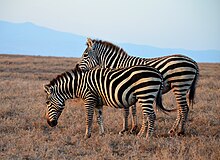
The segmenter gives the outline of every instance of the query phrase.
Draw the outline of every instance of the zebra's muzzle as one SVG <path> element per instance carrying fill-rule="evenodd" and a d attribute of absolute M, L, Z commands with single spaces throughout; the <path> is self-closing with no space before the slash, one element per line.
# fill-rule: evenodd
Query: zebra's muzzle
<path fill-rule="evenodd" d="M 54 127 L 56 126 L 58 122 L 56 121 L 58 120 L 51 120 L 53 121 L 47 120 L 47 124 L 48 122 L 49 126 Z"/>

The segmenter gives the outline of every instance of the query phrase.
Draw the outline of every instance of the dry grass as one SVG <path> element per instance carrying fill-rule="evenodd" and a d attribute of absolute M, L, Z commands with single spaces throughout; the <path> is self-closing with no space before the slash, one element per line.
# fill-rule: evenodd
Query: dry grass
<path fill-rule="evenodd" d="M 75 64 L 79 59 L 69 58 L 36 57 L 26 56 L 0 55 L 0 98 L 1 102 L 0 123 L 0 159 L 172 159 L 190 159 L 194 160 L 203 159 L 220 159 L 220 152 L 219 148 L 220 144 L 220 77 L 219 72 L 220 68 L 220 64 L 200 64 L 200 80 L 197 88 L 196 101 L 194 108 L 190 110 L 186 136 L 170 138 L 167 133 L 171 127 L 175 119 L 176 114 L 165 115 L 162 113 L 157 113 L 156 128 L 155 135 L 151 140 L 147 141 L 143 138 L 139 138 L 133 135 L 126 135 L 122 137 L 118 133 L 122 128 L 122 111 L 108 107 L 104 107 L 104 119 L 106 134 L 102 138 L 98 134 L 98 127 L 96 123 L 93 124 L 92 137 L 84 141 L 85 123 L 85 117 L 83 103 L 81 100 L 71 100 L 67 101 L 65 109 L 59 120 L 58 126 L 54 128 L 50 128 L 47 124 L 43 116 L 46 108 L 45 103 L 45 95 L 42 86 L 57 75 L 65 71 L 73 68 Z M 164 97 L 164 103 L 168 106 L 174 107 L 175 102 L 171 93 Z M 141 114 L 139 117 L 139 124 L 141 121 Z"/>

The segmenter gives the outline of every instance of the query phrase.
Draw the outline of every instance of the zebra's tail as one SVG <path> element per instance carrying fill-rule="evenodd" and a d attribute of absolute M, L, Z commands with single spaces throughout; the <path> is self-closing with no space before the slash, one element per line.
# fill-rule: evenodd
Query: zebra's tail
<path fill-rule="evenodd" d="M 163 105 L 162 100 L 162 96 L 163 84 L 162 86 L 161 84 L 160 89 L 157 95 L 156 99 L 155 103 L 156 101 L 156 105 L 157 109 L 165 113 L 168 112 L 173 112 L 178 110 L 176 109 L 166 109 Z"/>
<path fill-rule="evenodd" d="M 196 85 L 199 77 L 199 73 L 197 70 L 197 72 L 191 86 L 190 87 L 188 96 L 189 98 L 189 105 L 192 106 L 193 109 L 194 97 L 195 97 Z"/>

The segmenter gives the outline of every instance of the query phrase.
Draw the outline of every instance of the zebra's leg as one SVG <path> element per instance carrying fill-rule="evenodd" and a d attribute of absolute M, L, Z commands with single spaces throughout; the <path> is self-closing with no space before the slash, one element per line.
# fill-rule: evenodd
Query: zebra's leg
<path fill-rule="evenodd" d="M 156 117 L 156 116 L 154 112 L 152 113 L 144 114 L 143 116 L 143 120 L 142 124 L 141 129 L 138 134 L 139 137 L 144 137 L 145 135 L 147 139 L 151 137 L 153 135 L 154 129 L 154 124 Z"/>
<path fill-rule="evenodd" d="M 128 119 L 129 113 L 129 109 L 127 106 L 125 109 L 124 107 L 124 112 L 123 125 L 123 129 L 118 133 L 121 135 L 122 135 L 126 132 L 128 131 Z"/>
<path fill-rule="evenodd" d="M 139 102 L 142 108 L 143 120 L 142 126 L 140 132 L 139 131 L 138 136 L 146 136 L 146 138 L 148 138 L 152 136 L 153 134 L 154 128 L 154 124 L 156 117 L 156 116 L 153 109 L 153 101 L 145 100 L 139 100 Z M 145 102 L 149 102 L 147 104 L 143 103 Z"/>
<path fill-rule="evenodd" d="M 178 136 L 183 135 L 185 135 L 185 126 L 188 116 L 189 108 L 187 104 L 187 101 L 185 106 L 183 105 L 181 105 L 180 109 L 181 107 L 181 116 L 182 114 L 181 118 L 182 118 L 180 122 L 180 123 L 178 130 L 178 134 L 177 132 Z"/>
<path fill-rule="evenodd" d="M 189 109 L 186 98 L 186 92 L 185 95 L 179 95 L 177 100 L 177 102 L 179 106 L 180 107 L 178 107 L 180 111 L 179 111 L 181 115 L 181 119 L 178 127 L 178 131 L 177 134 L 180 135 L 184 135 L 185 133 L 185 126 L 188 116 Z"/>
<path fill-rule="evenodd" d="M 91 137 L 91 132 L 93 120 L 93 116 L 94 112 L 95 103 L 87 103 L 86 101 L 85 105 L 86 109 L 86 130 L 85 137 L 86 139 Z"/>
<path fill-rule="evenodd" d="M 132 111 L 132 127 L 130 131 L 131 134 L 133 134 L 137 132 L 137 119 L 136 108 L 136 104 L 135 104 L 131 107 Z"/>
<path fill-rule="evenodd" d="M 154 130 L 154 125 L 156 118 L 156 116 L 154 112 L 149 113 L 147 114 L 148 122 L 148 126 L 146 138 L 152 137 Z"/>
<path fill-rule="evenodd" d="M 99 126 L 99 133 L 100 135 L 104 135 L 104 131 L 103 120 L 103 115 L 102 117 L 103 113 L 102 115 L 103 111 L 103 106 L 100 106 L 95 108 L 95 112 L 97 117 L 97 122 Z"/>
<path fill-rule="evenodd" d="M 152 113 L 148 113 L 143 115 L 143 121 L 141 129 L 138 134 L 138 136 L 142 137 L 146 136 L 147 139 L 151 137 L 152 137 L 154 130 L 154 125 L 156 117 L 155 113 L 153 111 Z"/>
<path fill-rule="evenodd" d="M 170 136 L 174 136 L 179 125 L 181 119 L 181 115 L 179 107 L 176 108 L 178 108 L 177 111 L 177 117 L 170 131 L 169 132 Z"/>
<path fill-rule="evenodd" d="M 140 130 L 138 134 L 139 137 L 143 137 L 146 136 L 148 123 L 147 116 L 148 115 L 144 115 L 144 113 L 142 118 L 143 120 L 142 121 L 142 125 Z"/>
<path fill-rule="evenodd" d="M 181 90 L 177 88 L 174 88 L 173 91 L 174 91 L 177 104 L 178 112 L 177 110 L 178 114 L 177 112 L 177 118 L 173 126 L 169 132 L 172 137 L 176 132 L 178 129 L 178 135 L 184 135 L 185 133 L 185 124 L 187 120 L 189 109 L 186 98 L 187 90 L 185 89 L 184 91 L 183 89 Z"/>

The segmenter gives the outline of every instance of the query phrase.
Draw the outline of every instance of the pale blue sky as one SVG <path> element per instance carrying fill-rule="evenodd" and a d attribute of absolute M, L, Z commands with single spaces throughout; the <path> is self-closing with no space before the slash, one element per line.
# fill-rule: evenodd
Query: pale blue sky
<path fill-rule="evenodd" d="M 116 42 L 124 42 L 150 45 L 158 47 L 175 48 L 181 48 L 195 50 L 215 49 L 220 50 L 220 0 L 131 0 L 59 0 L 0 0 L 0 20 L 4 20 L 12 22 L 32 22 L 39 25 L 55 29 L 61 31 L 69 32 L 85 36 Z"/>

